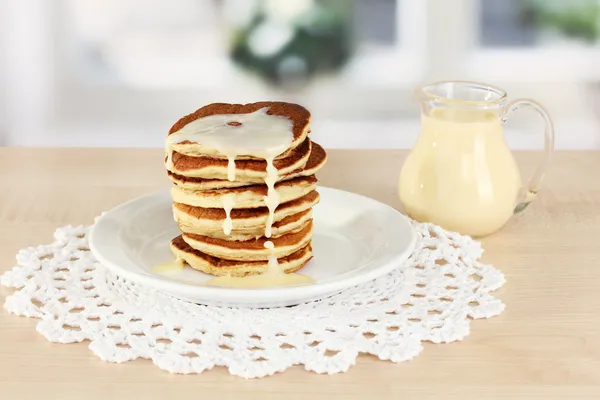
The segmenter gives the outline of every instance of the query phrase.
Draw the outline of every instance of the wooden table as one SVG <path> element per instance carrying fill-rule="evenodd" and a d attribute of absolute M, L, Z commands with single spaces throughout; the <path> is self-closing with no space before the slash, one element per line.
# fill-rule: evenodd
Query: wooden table
<path fill-rule="evenodd" d="M 179 376 L 162 371 L 145 360 L 121 364 L 106 363 L 93 356 L 85 344 L 51 344 L 35 331 L 36 321 L 0 312 L 0 398 L 5 399 L 167 399 L 199 398 L 240 399 L 327 399 L 338 394 L 345 399 L 466 398 L 541 398 L 545 399 L 600 398 L 600 177 L 600 152 L 559 152 L 555 156 L 542 192 L 526 212 L 515 218 L 500 232 L 484 240 L 484 260 L 502 269 L 509 281 L 497 294 L 508 306 L 500 317 L 472 322 L 472 334 L 463 342 L 441 345 L 426 344 L 423 353 L 411 362 L 394 364 L 363 355 L 349 372 L 332 376 L 321 376 L 298 367 L 269 378 L 248 380 L 230 376 L 222 367 L 199 375 Z M 0 207 L 2 238 L 0 245 L 0 273 L 12 267 L 16 251 L 26 246 L 50 242 L 55 228 L 67 224 L 88 224 L 102 211 L 130 198 L 169 186 L 161 162 L 162 150 L 72 149 L 19 149 L 0 148 Z M 397 151 L 331 151 L 329 162 L 319 175 L 322 184 L 368 195 L 395 206 L 400 207 L 396 194 L 397 176 L 406 152 Z M 524 170 L 530 170 L 537 160 L 532 153 L 519 153 L 517 157 Z M 2 299 L 10 292 L 3 287 Z"/>

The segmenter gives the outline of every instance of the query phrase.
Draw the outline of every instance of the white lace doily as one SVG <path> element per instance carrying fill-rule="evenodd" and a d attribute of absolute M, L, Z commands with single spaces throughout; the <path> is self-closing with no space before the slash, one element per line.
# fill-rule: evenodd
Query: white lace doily
<path fill-rule="evenodd" d="M 307 370 L 323 373 L 346 372 L 360 353 L 371 353 L 383 360 L 399 362 L 411 359 L 422 351 L 421 341 L 442 343 L 460 340 L 469 334 L 470 318 L 487 318 L 503 312 L 504 304 L 489 293 L 505 283 L 503 274 L 491 266 L 477 262 L 483 252 L 480 244 L 467 237 L 446 231 L 434 225 L 414 223 L 419 236 L 416 248 L 409 260 L 385 277 L 323 300 L 292 307 L 273 309 L 231 309 L 205 306 L 188 303 L 113 276 L 98 264 L 87 247 L 86 235 L 90 227 L 64 227 L 56 230 L 54 244 L 22 249 L 17 256 L 18 265 L 1 277 L 1 284 L 18 289 L 6 298 L 5 309 L 17 315 L 40 318 L 36 329 L 50 341 L 61 343 L 90 341 L 89 347 L 102 361 L 123 362 L 140 358 L 151 359 L 159 368 L 176 373 L 198 373 L 216 366 L 226 366 L 231 374 L 247 378 L 264 377 L 300 364 Z"/>

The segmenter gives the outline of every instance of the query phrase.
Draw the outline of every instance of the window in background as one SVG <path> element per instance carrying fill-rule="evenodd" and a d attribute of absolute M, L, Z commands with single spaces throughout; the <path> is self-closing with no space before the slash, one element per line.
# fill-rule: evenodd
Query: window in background
<path fill-rule="evenodd" d="M 26 29 L 28 34 L 20 35 L 11 52 L 13 84 L 10 94 L 22 100 L 14 102 L 17 115 L 27 115 L 27 126 L 15 117 L 10 136 L 13 143 L 81 144 L 104 145 L 111 143 L 134 145 L 159 142 L 167 123 L 202 104 L 213 102 L 247 102 L 259 99 L 278 99 L 298 102 L 318 111 L 318 120 L 324 123 L 348 122 L 342 130 L 355 129 L 366 145 L 371 142 L 363 132 L 374 131 L 349 120 L 375 121 L 401 117 L 414 108 L 407 95 L 424 73 L 426 2 L 399 0 L 182 0 L 173 3 L 160 0 L 72 0 L 24 2 L 9 0 L 9 19 L 16 21 L 15 31 Z M 23 68 L 28 68 L 28 79 L 44 83 L 34 87 L 19 79 Z M 33 110 L 27 99 L 40 99 Z M 42 24 L 32 23 L 31 15 L 38 16 Z M 322 132 L 337 130 L 328 125 Z M 332 136 L 331 145 L 336 146 L 336 138 Z"/>
<path fill-rule="evenodd" d="M 479 38 L 479 42 L 482 47 L 525 47 L 534 45 L 536 41 L 536 28 L 530 23 L 531 15 L 523 0 L 505 0 L 501 1 L 489 0 L 482 0 L 480 12 L 479 25 L 480 34 Z"/>
<path fill-rule="evenodd" d="M 199 1 L 189 0 L 180 0 L 175 4 L 157 0 L 104 0 L 100 2 L 93 0 L 64 0 L 59 2 L 54 11 L 60 26 L 56 26 L 57 43 L 63 50 L 64 57 L 58 59 L 60 70 L 65 72 L 63 79 L 74 78 L 74 85 L 102 85 L 111 84 L 117 86 L 148 88 L 183 86 L 192 87 L 196 86 L 205 87 L 219 83 L 226 70 L 224 42 L 221 37 L 216 11 L 217 2 L 210 0 Z"/>
<path fill-rule="evenodd" d="M 472 69 L 486 70 L 500 78 L 510 78 L 509 74 L 516 75 L 510 70 L 516 67 L 520 68 L 519 79 L 540 81 L 545 80 L 581 80 L 600 76 L 598 67 L 600 60 L 600 0 L 505 0 L 501 1 L 487 0 L 479 0 L 477 38 L 473 61 Z M 510 60 L 512 65 L 505 65 Z"/>
<path fill-rule="evenodd" d="M 401 30 L 399 26 L 402 22 L 397 16 L 399 4 L 396 0 L 355 0 L 353 11 L 353 15 L 354 31 L 359 41 L 369 44 L 376 45 L 384 45 L 393 46 L 397 41 L 401 41 Z"/>
<path fill-rule="evenodd" d="M 388 63 L 406 58 L 400 65 L 409 65 L 413 61 L 402 52 L 401 33 L 402 19 L 399 0 L 287 0 L 207 0 L 199 1 L 183 0 L 171 4 L 154 0 L 106 0 L 101 2 L 86 0 L 67 0 L 62 9 L 66 28 L 60 36 L 72 58 L 77 76 L 82 82 L 112 83 L 141 88 L 201 88 L 245 85 L 249 79 L 290 90 L 306 84 L 316 77 L 326 76 L 343 84 L 376 82 L 387 76 L 398 81 L 407 79 L 406 74 L 399 73 Z M 382 73 L 365 72 L 370 67 L 377 67 Z"/>
<path fill-rule="evenodd" d="M 510 91 L 513 96 L 535 97 L 549 109 L 557 127 L 557 146 L 562 147 L 600 147 L 599 123 L 600 106 L 600 94 L 598 82 L 600 78 L 600 0 L 479 0 L 474 11 L 474 38 L 469 55 L 465 55 L 465 74 L 475 79 L 479 79 L 497 83 Z M 529 143 L 528 147 L 541 143 L 535 135 L 523 135 L 519 141 Z M 529 126 L 533 126 L 536 121 L 529 121 Z M 524 113 L 518 118 L 526 118 Z"/>
<path fill-rule="evenodd" d="M 411 147 L 418 131 L 418 107 L 409 94 L 420 82 L 445 79 L 478 80 L 502 86 L 513 96 L 533 97 L 548 107 L 557 125 L 558 147 L 600 147 L 598 116 L 600 112 L 600 43 L 597 37 L 599 0 L 241 0 L 179 0 L 173 3 L 160 0 L 30 0 L 3 0 L 7 10 L 0 16 L 11 39 L 7 41 L 8 139 L 11 144 L 155 146 L 160 144 L 165 130 L 179 116 L 209 102 L 247 102 L 259 99 L 276 99 L 300 102 L 315 111 L 314 135 L 328 147 Z M 535 148 L 538 135 L 519 136 L 516 147 Z"/>
<path fill-rule="evenodd" d="M 600 33 L 600 2 L 596 0 L 506 0 L 502 1 L 482 0 L 480 25 L 481 33 L 481 43 L 484 47 L 539 46 L 594 46 L 598 41 Z"/>

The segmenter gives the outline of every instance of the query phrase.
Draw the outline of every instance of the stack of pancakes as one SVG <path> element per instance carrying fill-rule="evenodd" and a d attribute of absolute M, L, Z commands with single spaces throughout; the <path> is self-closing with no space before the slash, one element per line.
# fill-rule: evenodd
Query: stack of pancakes
<path fill-rule="evenodd" d="M 267 175 L 267 160 L 246 155 L 235 156 L 235 179 L 230 181 L 232 161 L 218 151 L 198 142 L 187 140 L 167 146 L 166 165 L 169 177 L 174 184 L 171 190 L 174 217 L 182 234 L 171 241 L 171 248 L 174 254 L 195 269 L 214 275 L 238 277 L 261 274 L 268 270 L 269 260 L 276 257 L 280 270 L 289 273 L 302 268 L 312 257 L 312 207 L 319 202 L 315 173 L 326 163 L 326 153 L 322 147 L 308 138 L 310 113 L 300 105 L 278 102 L 263 102 L 243 105 L 237 104 L 211 104 L 181 119 L 170 129 L 169 136 L 190 123 L 206 116 L 220 115 L 247 114 L 267 108 L 266 114 L 289 118 L 293 137 L 289 148 L 274 159 L 273 164 L 278 171 L 276 189 L 279 195 L 279 205 L 274 209 L 271 237 L 264 237 L 269 213 L 265 200 L 269 189 L 264 180 Z M 270 249 L 269 240 L 274 245 Z"/>

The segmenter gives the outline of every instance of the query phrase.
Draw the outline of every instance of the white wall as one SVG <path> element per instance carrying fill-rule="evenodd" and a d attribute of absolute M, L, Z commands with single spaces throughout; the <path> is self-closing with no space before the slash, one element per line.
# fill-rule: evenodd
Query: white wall
<path fill-rule="evenodd" d="M 8 29 L 6 25 L 7 6 L 5 2 L 0 2 L 0 145 L 4 145 L 6 143 L 8 134 L 7 119 L 7 109 L 8 97 L 6 85 L 6 51 L 7 31 Z"/>

